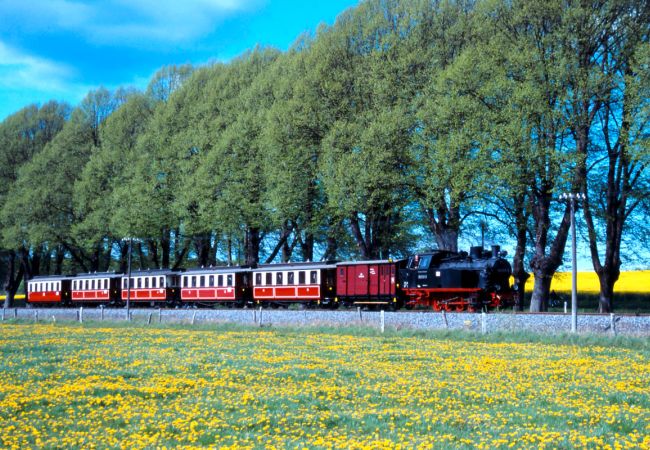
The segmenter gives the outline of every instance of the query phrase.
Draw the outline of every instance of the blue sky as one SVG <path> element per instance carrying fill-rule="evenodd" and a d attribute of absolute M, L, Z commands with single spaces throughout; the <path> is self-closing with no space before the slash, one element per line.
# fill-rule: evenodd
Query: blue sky
<path fill-rule="evenodd" d="M 120 86 L 134 86 L 143 90 L 152 75 L 163 65 L 190 63 L 198 65 L 217 60 L 226 61 L 258 44 L 269 45 L 286 50 L 302 32 L 315 30 L 321 22 L 331 24 L 342 11 L 357 4 L 357 0 L 334 0 L 307 2 L 291 0 L 45 0 L 0 0 L 0 120 L 30 103 L 43 103 L 49 99 L 64 100 L 75 106 L 91 90 L 102 85 L 110 89 Z"/>

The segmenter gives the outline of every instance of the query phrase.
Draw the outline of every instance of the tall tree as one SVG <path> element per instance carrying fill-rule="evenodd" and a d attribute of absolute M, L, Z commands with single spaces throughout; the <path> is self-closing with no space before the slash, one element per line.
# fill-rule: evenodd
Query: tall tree
<path fill-rule="evenodd" d="M 20 231 L 6 226 L 14 212 L 4 206 L 11 198 L 13 185 L 17 179 L 20 168 L 27 163 L 49 143 L 63 127 L 70 112 L 70 106 L 52 101 L 41 106 L 31 105 L 6 118 L 0 125 L 0 179 L 0 208 L 3 208 L 2 247 L 7 250 L 0 250 L 0 266 L 2 274 L 3 289 L 6 294 L 4 307 L 12 307 L 13 299 L 25 273 L 38 272 L 41 258 L 40 249 L 31 248 Z"/>
<path fill-rule="evenodd" d="M 648 131 L 650 124 L 650 77 L 648 69 L 650 65 L 650 6 L 633 1 L 606 1 L 585 5 L 581 27 L 574 32 L 578 37 L 582 36 L 595 49 L 583 57 L 591 59 L 596 69 L 582 76 L 601 80 L 601 90 L 588 93 L 600 106 L 596 114 L 597 125 L 587 131 L 576 125 L 574 134 L 591 142 L 581 148 L 580 170 L 588 184 L 582 187 L 587 196 L 584 202 L 584 215 L 588 230 L 589 246 L 594 269 L 600 280 L 599 312 L 611 312 L 614 307 L 614 286 L 619 277 L 622 262 L 621 250 L 625 229 L 635 225 L 636 212 L 642 201 L 650 195 L 650 180 L 645 169 L 650 162 Z M 589 87 L 590 83 L 584 82 L 580 85 Z M 579 49 L 585 44 L 578 43 Z"/>

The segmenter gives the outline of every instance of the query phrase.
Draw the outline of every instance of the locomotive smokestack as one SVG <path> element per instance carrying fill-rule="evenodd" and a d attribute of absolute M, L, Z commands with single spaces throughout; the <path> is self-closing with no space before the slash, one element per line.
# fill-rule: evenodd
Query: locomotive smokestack
<path fill-rule="evenodd" d="M 483 248 L 479 246 L 472 246 L 474 247 L 470 247 L 470 256 L 474 259 L 480 259 L 482 256 Z"/>
<path fill-rule="evenodd" d="M 494 245 L 492 246 L 491 247 L 492 253 L 492 257 L 495 258 L 499 257 L 500 247 L 499 245 Z"/>

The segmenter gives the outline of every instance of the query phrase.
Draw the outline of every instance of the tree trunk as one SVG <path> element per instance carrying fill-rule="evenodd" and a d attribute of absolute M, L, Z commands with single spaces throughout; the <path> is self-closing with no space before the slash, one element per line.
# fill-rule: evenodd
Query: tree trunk
<path fill-rule="evenodd" d="M 227 240 L 227 245 L 228 259 L 227 263 L 229 266 L 232 265 L 233 261 L 233 251 L 232 240 L 232 236 L 233 235 L 229 234 Z"/>
<path fill-rule="evenodd" d="M 370 259 L 370 249 L 369 249 L 361 229 L 358 216 L 358 213 L 353 213 L 350 219 L 352 234 L 354 238 L 358 248 L 361 258 L 366 260 Z M 367 235 L 367 231 L 365 234 Z"/>
<path fill-rule="evenodd" d="M 126 273 L 128 268 L 128 255 L 129 243 L 125 241 L 119 242 L 118 240 L 118 244 L 120 252 L 120 267 L 119 271 L 122 273 Z"/>
<path fill-rule="evenodd" d="M 569 231 L 571 210 L 569 204 L 566 205 L 564 215 L 547 255 L 547 246 L 550 223 L 550 206 L 552 198 L 551 189 L 545 185 L 539 194 L 533 197 L 533 216 L 535 220 L 535 253 L 530 264 L 532 270 L 535 277 L 530 307 L 531 312 L 545 311 L 547 307 L 551 280 L 561 263 Z"/>
<path fill-rule="evenodd" d="M 527 234 L 526 219 L 523 213 L 523 208 L 519 208 L 517 214 L 517 240 L 515 252 L 513 259 L 513 273 L 516 291 L 515 294 L 515 310 L 520 311 L 524 311 L 525 291 L 525 284 L 530 275 L 526 272 L 524 262 L 527 238 Z"/>
<path fill-rule="evenodd" d="M 281 233 L 280 238 L 274 249 L 265 261 L 265 264 L 270 264 L 275 258 L 282 248 L 283 251 L 283 257 L 282 261 L 284 262 L 289 259 L 285 260 L 285 249 L 288 238 L 292 231 L 292 227 L 290 225 L 287 220 L 283 225 Z M 288 253 L 288 249 L 286 252 Z"/>
<path fill-rule="evenodd" d="M 211 247 L 210 249 L 211 234 L 205 234 L 197 236 L 193 239 L 194 246 L 197 253 L 198 261 L 199 266 L 204 267 L 209 265 L 210 253 Z"/>
<path fill-rule="evenodd" d="M 245 247 L 244 251 L 245 265 L 253 265 L 259 263 L 260 236 L 260 232 L 259 228 L 250 227 L 246 230 L 244 246 Z"/>
<path fill-rule="evenodd" d="M 452 207 L 447 209 L 446 203 L 444 207 L 440 207 L 437 211 L 432 208 L 426 208 L 425 213 L 428 225 L 437 243 L 438 249 L 456 252 L 458 251 L 458 242 L 460 226 L 460 209 Z"/>
<path fill-rule="evenodd" d="M 18 269 L 16 266 L 17 257 L 15 251 L 11 250 L 6 254 L 7 264 L 7 271 L 3 285 L 3 289 L 5 293 L 4 308 L 10 308 L 14 306 L 14 301 L 15 295 L 22 280 L 24 275 L 24 269 L 22 264 L 18 264 Z"/>
<path fill-rule="evenodd" d="M 306 232 L 304 240 L 301 244 L 301 248 L 302 256 L 304 261 L 313 261 L 314 241 L 314 236 L 311 232 Z"/>
<path fill-rule="evenodd" d="M 55 274 L 62 274 L 63 272 L 63 263 L 65 258 L 65 254 L 64 250 L 61 246 L 57 246 L 55 256 Z"/>
<path fill-rule="evenodd" d="M 540 312 L 547 311 L 548 307 L 548 300 L 553 273 L 547 273 L 550 271 L 534 271 L 535 281 L 531 300 L 530 311 L 533 312 Z"/>

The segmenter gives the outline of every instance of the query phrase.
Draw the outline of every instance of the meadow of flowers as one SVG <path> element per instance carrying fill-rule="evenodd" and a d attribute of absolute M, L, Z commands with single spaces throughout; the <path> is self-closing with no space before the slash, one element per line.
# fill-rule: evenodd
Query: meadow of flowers
<path fill-rule="evenodd" d="M 85 326 L 58 324 L 5 324 L 0 324 L 0 416 L 3 425 L 0 448 L 169 448 L 173 447 L 272 448 L 650 448 L 650 353 L 645 345 L 608 346 L 494 342 L 441 336 L 410 336 L 399 332 L 376 337 L 366 333 L 217 328 L 203 329 Z"/>

